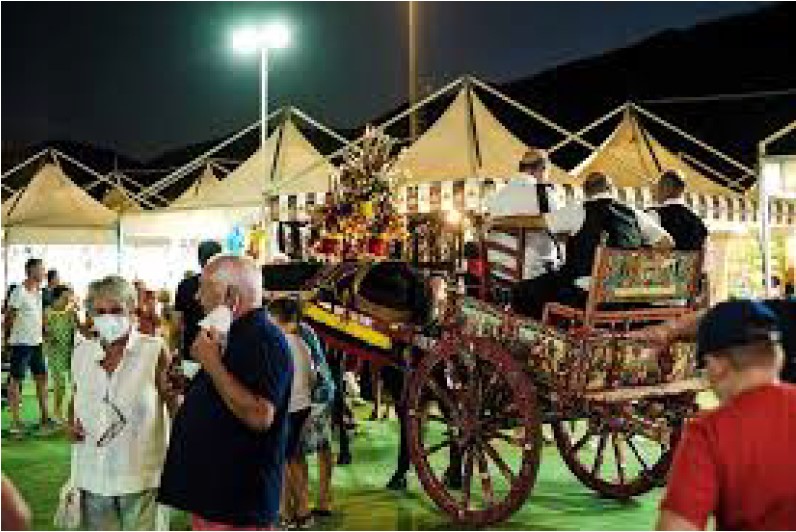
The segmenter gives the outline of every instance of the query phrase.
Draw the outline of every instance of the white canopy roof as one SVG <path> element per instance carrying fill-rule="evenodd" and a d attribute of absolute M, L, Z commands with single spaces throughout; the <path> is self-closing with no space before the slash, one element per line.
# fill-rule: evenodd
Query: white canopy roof
<path fill-rule="evenodd" d="M 70 180 L 56 164 L 48 163 L 37 172 L 25 189 L 21 191 L 17 203 L 7 211 L 3 209 L 3 226 L 7 233 L 7 244 L 111 244 L 116 242 L 117 215 L 93 198 Z"/>
<path fill-rule="evenodd" d="M 201 208 L 205 206 L 213 204 L 222 184 L 222 183 L 215 175 L 210 164 L 207 164 L 198 179 L 185 191 L 176 199 L 171 204 L 172 207 L 186 208 Z"/>
<path fill-rule="evenodd" d="M 469 87 L 463 87 L 449 107 L 428 130 L 400 155 L 394 169 L 403 176 L 403 183 L 409 185 L 425 182 L 459 179 L 496 177 L 505 178 L 517 173 L 519 161 L 528 148 L 498 121 Z M 572 178 L 561 168 L 553 166 L 550 178 L 556 182 L 572 182 Z M 472 115 L 469 110 L 471 101 Z"/>
<path fill-rule="evenodd" d="M 653 184 L 657 181 L 660 173 L 655 162 L 657 160 L 663 170 L 676 169 L 683 171 L 687 184 L 687 191 L 705 194 L 731 194 L 735 192 L 711 180 L 700 173 L 665 148 L 645 130 L 641 126 L 632 114 L 626 112 L 622 121 L 602 145 L 571 172 L 575 177 L 584 177 L 595 171 L 604 172 L 612 178 L 616 187 L 635 187 Z"/>
<path fill-rule="evenodd" d="M 215 196 L 215 205 L 246 205 L 261 204 L 266 185 L 270 195 L 282 195 L 312 192 L 320 193 L 328 191 L 330 178 L 336 170 L 309 142 L 289 118 L 267 138 L 264 148 L 258 150 L 222 181 L 223 185 Z"/>
<path fill-rule="evenodd" d="M 125 212 L 139 212 L 144 210 L 130 195 L 123 187 L 122 185 L 115 185 L 107 191 L 102 200 L 102 204 L 109 209 L 118 213 Z"/>

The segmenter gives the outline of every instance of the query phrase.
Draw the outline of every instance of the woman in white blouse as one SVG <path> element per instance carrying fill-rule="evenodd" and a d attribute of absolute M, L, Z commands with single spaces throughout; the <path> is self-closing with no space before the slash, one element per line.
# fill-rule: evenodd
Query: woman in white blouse
<path fill-rule="evenodd" d="M 136 307 L 136 295 L 133 287 L 121 277 L 109 276 L 91 284 L 87 298 L 97 339 L 82 339 L 78 341 L 72 358 L 72 374 L 75 388 L 69 414 L 69 432 L 73 441 L 72 466 L 73 484 L 81 493 L 81 530 L 151 530 L 165 528 L 156 501 L 157 489 L 167 446 L 168 413 L 176 409 L 176 396 L 170 392 L 166 377 L 169 360 L 162 338 L 145 335 L 135 330 L 133 318 Z"/>

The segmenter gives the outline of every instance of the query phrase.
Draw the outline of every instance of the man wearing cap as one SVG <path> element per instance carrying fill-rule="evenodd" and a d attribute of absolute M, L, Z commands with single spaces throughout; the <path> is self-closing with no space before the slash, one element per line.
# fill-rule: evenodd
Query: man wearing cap
<path fill-rule="evenodd" d="M 671 248 L 674 243 L 672 238 L 658 223 L 645 213 L 614 199 L 614 186 L 611 178 L 601 172 L 593 172 L 586 177 L 582 186 L 585 199 L 583 203 L 568 205 L 543 216 L 549 231 L 554 234 L 567 236 L 565 260 L 560 269 L 546 273 L 532 280 L 519 283 L 515 290 L 512 303 L 514 310 L 522 314 L 541 320 L 545 304 L 555 301 L 575 306 L 585 305 L 591 280 L 590 276 L 596 251 L 605 235 L 607 245 L 617 248 L 630 249 L 646 246 Z"/>
<path fill-rule="evenodd" d="M 519 164 L 519 174 L 511 179 L 507 185 L 489 199 L 486 206 L 490 221 L 507 220 L 518 217 L 539 217 L 557 208 L 548 176 L 550 164 L 545 151 L 532 148 L 525 153 Z M 514 227 L 503 229 L 497 226 L 489 228 L 488 239 L 488 260 L 491 265 L 491 275 L 499 280 L 511 282 L 518 280 L 507 271 L 522 269 L 519 273 L 522 279 L 532 279 L 557 268 L 560 261 L 555 242 L 549 232 L 542 226 L 534 230 L 521 229 L 523 233 L 525 253 L 523 259 L 519 258 L 520 239 Z"/>
<path fill-rule="evenodd" d="M 704 530 L 711 516 L 715 517 L 715 529 L 796 530 L 796 387 L 779 381 L 783 357 L 778 318 L 766 305 L 758 301 L 741 300 L 721 303 L 706 313 L 700 322 L 697 334 L 697 357 L 704 366 L 710 386 L 720 401 L 720 406 L 699 416 L 688 424 L 675 455 L 666 492 L 661 504 L 658 528 L 664 530 Z"/>

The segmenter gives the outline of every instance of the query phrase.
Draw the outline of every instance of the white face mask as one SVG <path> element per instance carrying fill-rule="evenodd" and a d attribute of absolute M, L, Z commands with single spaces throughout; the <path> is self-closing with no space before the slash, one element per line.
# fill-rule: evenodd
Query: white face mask
<path fill-rule="evenodd" d="M 208 329 L 213 328 L 224 337 L 228 334 L 230 328 L 233 320 L 232 310 L 228 307 L 224 305 L 220 305 L 207 314 L 199 323 L 199 327 L 203 329 Z"/>
<path fill-rule="evenodd" d="M 101 340 L 107 344 L 111 344 L 126 334 L 130 329 L 131 323 L 129 317 L 124 315 L 100 315 L 93 318 L 94 329 L 98 334 Z"/>

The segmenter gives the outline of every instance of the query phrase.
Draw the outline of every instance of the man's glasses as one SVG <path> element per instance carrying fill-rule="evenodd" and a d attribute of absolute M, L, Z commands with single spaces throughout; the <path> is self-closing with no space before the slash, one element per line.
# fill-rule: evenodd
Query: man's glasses
<path fill-rule="evenodd" d="M 127 423 L 126 418 L 119 408 L 106 395 L 103 399 L 103 403 L 108 406 L 115 417 L 114 421 L 110 425 L 103 433 L 97 441 L 97 447 L 103 447 L 109 443 L 121 433 Z"/>

